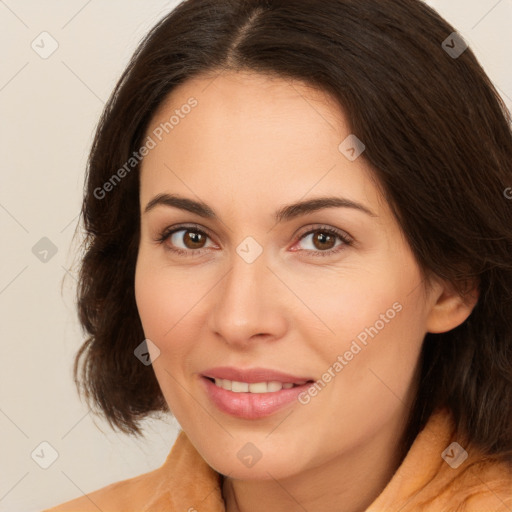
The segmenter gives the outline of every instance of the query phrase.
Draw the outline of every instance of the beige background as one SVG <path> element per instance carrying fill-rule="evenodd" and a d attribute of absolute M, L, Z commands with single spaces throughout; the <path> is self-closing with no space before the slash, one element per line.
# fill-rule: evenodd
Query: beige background
<path fill-rule="evenodd" d="M 104 422 L 93 419 L 86 406 L 78 399 L 71 377 L 72 360 L 82 338 L 73 307 L 75 278 L 70 266 L 76 253 L 71 241 L 80 207 L 85 163 L 93 132 L 104 103 L 138 42 L 151 26 L 179 2 L 175 1 L 70 0 L 66 2 L 26 0 L 0 0 L 0 123 L 1 165 L 0 212 L 1 243 L 0 292 L 2 358 L 0 362 L 0 511 L 37 511 L 92 491 L 113 482 L 146 472 L 162 464 L 176 436 L 178 425 L 171 417 L 166 421 L 147 421 L 146 440 L 136 440 L 112 432 Z M 510 52 L 512 48 L 512 0 L 429 0 L 431 4 L 456 27 L 473 49 L 510 108 L 512 104 L 512 73 Z M 46 262 L 41 262 L 31 250 L 43 238 L 47 237 L 57 250 L 55 256 L 48 253 Z M 57 41 L 58 49 L 45 60 L 30 46 L 34 40 L 39 52 L 49 51 L 53 42 Z M 46 470 L 38 465 L 51 462 L 52 449 L 41 442 L 48 442 L 59 455 Z M 38 36 L 44 31 L 49 32 L 43 47 Z M 63 275 L 68 276 L 61 292 Z"/>

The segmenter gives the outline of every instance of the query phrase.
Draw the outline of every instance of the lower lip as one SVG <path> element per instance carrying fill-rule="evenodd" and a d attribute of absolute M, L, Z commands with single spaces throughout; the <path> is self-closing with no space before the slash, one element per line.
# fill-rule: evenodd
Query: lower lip
<path fill-rule="evenodd" d="M 306 384 L 288 389 L 284 389 L 275 392 L 261 393 L 251 393 L 247 392 L 237 393 L 219 387 L 207 378 L 202 377 L 208 396 L 217 407 L 223 412 L 244 419 L 256 419 L 268 416 L 282 409 L 297 400 L 299 394 L 311 386 L 311 382 Z"/>

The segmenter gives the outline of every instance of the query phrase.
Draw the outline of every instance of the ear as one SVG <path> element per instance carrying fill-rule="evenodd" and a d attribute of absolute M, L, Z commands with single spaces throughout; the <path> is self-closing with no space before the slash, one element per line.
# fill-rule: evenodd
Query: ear
<path fill-rule="evenodd" d="M 478 300 L 479 293 L 478 284 L 474 281 L 465 281 L 465 295 L 461 296 L 457 291 L 452 283 L 442 280 L 438 280 L 432 290 L 432 304 L 431 309 L 427 317 L 426 328 L 427 332 L 434 333 L 440 333 L 450 331 L 463 323 L 470 315 Z"/>

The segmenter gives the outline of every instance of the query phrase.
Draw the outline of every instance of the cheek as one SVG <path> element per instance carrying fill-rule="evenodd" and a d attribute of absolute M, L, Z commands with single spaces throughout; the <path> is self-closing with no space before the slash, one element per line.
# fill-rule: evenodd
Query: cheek
<path fill-rule="evenodd" d="M 155 370 L 166 361 L 166 366 L 177 366 L 179 360 L 184 360 L 189 352 L 194 349 L 194 344 L 190 341 L 197 339 L 197 333 L 192 330 L 203 323 L 197 318 L 201 313 L 201 307 L 205 302 L 205 296 L 209 290 L 207 276 L 202 280 L 197 279 L 197 271 L 191 268 L 187 270 L 173 268 L 154 257 L 150 251 L 141 250 L 137 263 L 135 275 L 135 297 L 138 310 L 145 336 L 155 343 L 158 347 L 162 356 L 156 361 Z"/>
<path fill-rule="evenodd" d="M 150 339 L 160 339 L 165 331 L 170 328 L 170 319 L 165 304 L 174 304 L 172 288 L 166 287 L 159 277 L 159 272 L 146 263 L 144 258 L 139 257 L 137 264 L 135 275 L 135 297 L 138 311 L 146 337 Z"/>
<path fill-rule="evenodd" d="M 401 406 L 409 401 L 413 380 L 425 333 L 425 313 L 420 292 L 410 294 L 410 289 L 405 286 L 392 292 L 382 293 L 371 302 L 362 303 L 365 314 L 356 321 L 348 316 L 349 327 L 337 353 L 343 357 L 341 376 L 332 392 L 336 395 L 335 403 L 339 400 L 350 405 L 350 410 L 359 411 L 361 417 L 373 410 L 376 418 L 388 415 L 390 410 Z"/>
<path fill-rule="evenodd" d="M 174 327 L 185 313 L 184 306 L 188 302 L 187 297 L 189 288 L 184 287 L 180 281 L 168 269 L 162 268 L 162 264 L 153 260 L 141 250 L 137 263 L 135 275 L 135 298 L 140 318 L 146 337 L 156 342 L 161 350 L 165 348 L 162 342 L 171 337 Z"/>
<path fill-rule="evenodd" d="M 332 358 L 349 349 L 352 340 L 358 337 L 363 343 L 369 336 L 366 329 L 378 322 L 378 327 L 382 327 L 381 314 L 392 323 L 397 315 L 393 306 L 403 295 L 399 287 L 395 269 L 387 268 L 385 272 L 368 266 L 368 268 L 345 268 L 342 273 L 338 272 L 316 275 L 309 282 L 296 276 L 294 290 L 298 296 L 301 297 L 315 316 L 311 316 L 313 323 L 298 323 L 305 328 L 310 324 L 312 332 L 303 334 L 305 340 L 316 339 L 316 350 L 320 350 Z M 325 333 L 323 337 L 319 334 L 318 328 Z"/>
<path fill-rule="evenodd" d="M 319 315 L 334 333 L 316 343 L 315 351 L 321 354 L 326 370 L 338 361 L 335 371 L 340 377 L 332 390 L 344 394 L 350 389 L 371 402 L 385 392 L 387 386 L 400 396 L 406 396 L 425 333 L 426 313 L 421 284 L 421 275 L 412 258 L 403 258 L 399 261 L 391 260 L 385 264 L 367 266 L 373 270 L 356 269 L 340 278 L 331 280 L 330 288 L 334 293 L 321 295 L 316 285 L 310 285 Z"/>

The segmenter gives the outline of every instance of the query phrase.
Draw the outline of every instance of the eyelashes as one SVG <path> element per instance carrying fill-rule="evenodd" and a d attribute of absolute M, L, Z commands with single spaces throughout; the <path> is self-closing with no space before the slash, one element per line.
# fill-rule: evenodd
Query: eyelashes
<path fill-rule="evenodd" d="M 175 234 L 181 231 L 198 235 L 203 239 L 207 240 L 212 238 L 199 226 L 191 223 L 186 225 L 181 225 L 165 228 L 154 240 L 160 245 L 165 244 L 165 248 L 173 253 L 187 257 L 193 257 L 204 253 L 209 249 L 204 247 L 198 248 L 183 248 L 177 247 L 172 243 L 168 243 Z M 299 252 L 309 254 L 313 256 L 331 256 L 343 250 L 348 246 L 353 245 L 353 240 L 345 232 L 329 226 L 317 225 L 297 237 L 295 244 L 305 239 L 309 236 L 316 233 L 320 233 L 341 241 L 336 247 L 324 250 L 312 249 L 314 250 L 302 249 L 294 249 L 293 252 Z M 183 235 L 180 239 L 183 244 Z"/>
<path fill-rule="evenodd" d="M 192 232 L 200 235 L 205 238 L 210 238 L 208 234 L 206 233 L 196 225 L 182 225 L 171 228 L 167 228 L 162 231 L 155 241 L 161 244 L 165 243 L 176 233 L 180 231 L 188 232 Z M 166 248 L 172 252 L 182 255 L 188 256 L 195 255 L 203 252 L 205 248 L 193 249 L 183 249 L 179 248 L 166 244 Z"/>

